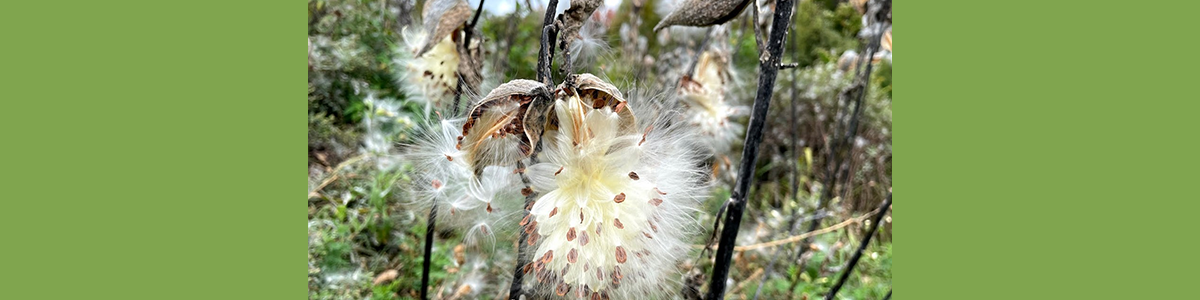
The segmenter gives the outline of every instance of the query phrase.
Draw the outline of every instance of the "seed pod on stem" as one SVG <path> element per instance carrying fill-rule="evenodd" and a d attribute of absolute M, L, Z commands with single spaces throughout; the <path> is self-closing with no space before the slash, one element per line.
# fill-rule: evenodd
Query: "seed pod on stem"
<path fill-rule="evenodd" d="M 705 172 L 698 167 L 702 155 L 694 133 L 677 121 L 667 121 L 676 116 L 670 112 L 648 111 L 639 112 L 624 98 L 616 87 L 589 74 L 571 75 L 559 87 L 543 138 L 541 162 L 530 167 L 528 174 L 540 196 L 530 211 L 538 225 L 534 234 L 540 236 L 532 259 L 545 265 L 545 280 L 535 284 L 538 291 L 551 295 L 559 291 L 590 291 L 592 297 L 610 296 L 617 299 L 662 298 L 667 291 L 678 290 L 667 285 L 678 284 L 677 260 L 687 254 L 688 237 L 696 232 L 697 226 L 694 216 L 704 191 Z"/>

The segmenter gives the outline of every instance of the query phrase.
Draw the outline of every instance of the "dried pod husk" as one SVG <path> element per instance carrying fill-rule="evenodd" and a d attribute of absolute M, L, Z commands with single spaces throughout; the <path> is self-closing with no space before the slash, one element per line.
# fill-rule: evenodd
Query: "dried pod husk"
<path fill-rule="evenodd" d="M 602 0 L 572 0 L 570 8 L 558 17 L 563 26 L 560 44 L 560 49 L 568 49 L 567 46 L 577 39 L 579 31 L 584 23 L 603 2 Z"/>
<path fill-rule="evenodd" d="M 540 137 L 546 122 L 546 114 L 551 104 L 543 84 L 532 80 L 513 80 L 495 88 L 482 100 L 471 109 L 462 128 L 462 135 L 456 147 L 463 152 L 477 174 L 485 167 L 490 165 L 507 166 L 529 155 Z"/>
<path fill-rule="evenodd" d="M 737 17 L 748 5 L 750 0 L 688 0 L 681 3 L 666 17 L 655 26 L 654 31 L 658 31 L 665 27 L 679 25 L 684 26 L 703 27 L 722 24 Z"/>
<path fill-rule="evenodd" d="M 636 123 L 636 118 L 631 110 L 627 106 L 627 102 L 617 87 L 591 74 L 572 74 L 559 86 L 560 94 L 567 96 L 576 96 L 593 109 L 608 107 L 618 114 L 621 119 L 620 133 L 625 134 L 637 132 Z M 551 124 L 557 124 L 557 120 L 552 116 Z"/>
<path fill-rule="evenodd" d="M 426 2 L 422 13 L 423 25 L 427 33 L 427 37 L 426 42 L 415 55 L 419 57 L 434 47 L 438 42 L 458 29 L 470 18 L 472 13 L 468 3 L 462 0 L 431 0 Z"/>

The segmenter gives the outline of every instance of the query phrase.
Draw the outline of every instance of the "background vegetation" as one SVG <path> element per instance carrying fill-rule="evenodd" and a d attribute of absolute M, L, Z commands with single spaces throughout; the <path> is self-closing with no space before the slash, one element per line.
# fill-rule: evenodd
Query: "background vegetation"
<path fill-rule="evenodd" d="M 412 209 L 411 196 L 400 188 L 414 167 L 392 157 L 393 146 L 412 139 L 412 128 L 422 121 L 420 105 L 405 100 L 394 67 L 404 27 L 414 25 L 422 3 L 402 0 L 368 1 L 309 1 L 309 210 L 309 297 L 315 299 L 413 299 L 420 286 L 422 245 L 427 211 Z M 825 164 L 840 121 L 849 119 L 848 102 L 838 96 L 855 75 L 838 66 L 838 59 L 848 50 L 860 50 L 861 13 L 850 3 L 838 1 L 799 1 L 783 58 L 798 67 L 780 71 L 760 157 L 757 177 L 737 245 L 754 245 L 801 233 L 789 230 L 788 225 L 821 217 L 820 227 L 828 227 L 872 212 L 891 188 L 891 57 L 875 65 L 859 128 L 847 153 L 848 180 L 834 184 L 836 197 L 825 203 L 820 200 L 827 174 Z M 815 237 L 810 244 L 795 243 L 735 253 L 728 299 L 753 298 L 762 281 L 761 299 L 816 299 L 828 291 L 867 229 L 863 221 Z M 595 19 L 605 22 L 603 38 L 611 47 L 593 63 L 578 69 L 650 89 L 666 90 L 695 54 L 697 31 L 684 29 L 652 33 L 663 3 L 648 0 L 637 8 L 630 0 L 609 11 L 602 7 Z M 485 12 L 479 26 L 484 38 L 486 77 L 508 79 L 533 78 L 544 4 L 515 0 L 516 12 L 502 16 Z M 485 282 L 469 275 L 461 233 L 441 229 L 435 242 L 431 294 L 441 298 L 500 299 L 505 293 L 479 293 L 506 289 L 511 266 L 487 268 Z M 879 299 L 891 289 L 891 218 L 890 213 L 839 297 L 847 299 Z M 752 101 L 758 55 L 749 10 L 727 25 L 731 34 L 713 42 L 730 44 L 738 85 L 729 99 L 744 106 Z M 708 274 L 710 253 L 699 250 L 708 241 L 705 233 L 686 267 L 688 277 Z M 702 222 L 708 225 L 729 195 L 730 179 L 717 182 Z M 500 233 L 491 253 L 512 253 L 512 244 Z M 780 265 L 768 274 L 772 258 Z M 798 247 L 809 249 L 799 256 Z M 740 151 L 735 145 L 733 161 Z"/>

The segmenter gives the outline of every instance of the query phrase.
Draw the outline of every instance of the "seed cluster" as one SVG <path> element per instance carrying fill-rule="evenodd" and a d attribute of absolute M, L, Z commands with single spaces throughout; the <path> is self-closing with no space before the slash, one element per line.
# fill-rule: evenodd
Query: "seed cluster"
<path fill-rule="evenodd" d="M 624 269 L 640 270 L 642 266 L 659 265 L 645 261 L 668 247 L 653 238 L 660 233 L 660 207 L 669 200 L 656 184 L 655 172 L 646 170 L 643 145 L 653 143 L 654 139 L 647 140 L 651 127 L 639 128 L 629 106 L 614 87 L 605 83 L 589 86 L 585 76 L 575 87 L 564 84 L 556 96 L 550 123 L 543 137 L 542 162 L 530 168 L 534 181 L 549 183 L 538 186 L 540 195 L 532 207 L 532 220 L 521 221 L 531 240 L 538 246 L 530 263 L 523 270 L 560 297 L 574 292 L 576 298 L 609 299 L 610 295 L 630 295 L 647 291 L 660 283 L 647 279 L 644 272 L 629 273 Z"/>

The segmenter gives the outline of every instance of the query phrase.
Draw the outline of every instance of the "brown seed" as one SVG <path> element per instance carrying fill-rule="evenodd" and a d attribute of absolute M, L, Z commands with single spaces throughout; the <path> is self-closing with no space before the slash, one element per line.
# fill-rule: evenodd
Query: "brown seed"
<path fill-rule="evenodd" d="M 644 231 L 642 232 L 643 234 L 646 238 L 653 239 L 651 235 L 648 233 Z"/>
<path fill-rule="evenodd" d="M 560 169 L 553 174 L 556 176 L 558 175 L 563 171 L 564 167 L 560 167 Z"/>
<path fill-rule="evenodd" d="M 623 278 L 623 275 L 619 266 L 615 266 L 614 269 L 613 274 L 612 274 L 614 278 L 620 279 Z"/>
<path fill-rule="evenodd" d="M 576 263 L 577 261 L 578 254 L 576 249 L 572 248 L 568 254 L 567 259 L 569 263 Z"/>
<path fill-rule="evenodd" d="M 556 294 L 559 296 L 565 296 L 570 289 L 570 286 L 565 283 L 559 283 L 556 290 Z"/>
<path fill-rule="evenodd" d="M 607 291 L 602 291 L 601 294 L 600 300 L 608 300 L 610 299 L 608 294 Z"/>
<path fill-rule="evenodd" d="M 589 241 L 589 237 L 587 232 L 585 231 L 583 231 L 580 236 L 580 244 L 581 246 L 585 246 L 587 245 Z"/>
<path fill-rule="evenodd" d="M 529 274 L 532 271 L 533 263 L 528 263 L 523 266 L 523 271 L 525 274 Z"/>
<path fill-rule="evenodd" d="M 432 181 L 432 185 L 434 189 L 440 189 L 443 185 L 441 181 L 436 179 L 433 179 Z"/>
<path fill-rule="evenodd" d="M 532 264 L 534 264 L 534 271 L 540 273 L 545 267 L 545 263 L 544 263 L 540 261 L 536 261 Z"/>
<path fill-rule="evenodd" d="M 492 213 L 493 211 L 493 209 L 490 201 L 489 203 L 488 201 L 487 205 L 486 210 L 488 213 Z"/>
<path fill-rule="evenodd" d="M 667 195 L 667 193 L 660 190 L 656 187 L 655 186 L 654 190 L 661 195 Z"/>
<path fill-rule="evenodd" d="M 655 233 L 658 233 L 657 226 L 650 221 L 647 221 L 651 228 Z"/>
<path fill-rule="evenodd" d="M 593 292 L 590 298 L 592 300 L 601 300 L 601 296 L 597 292 Z"/>
<path fill-rule="evenodd" d="M 639 141 L 638 146 L 640 146 L 644 143 L 649 132 L 652 130 L 653 126 L 652 124 L 651 126 L 648 126 L 645 130 L 642 139 Z"/>
<path fill-rule="evenodd" d="M 549 214 L 548 217 L 552 217 L 556 215 L 558 211 L 558 208 L 556 207 L 555 206 Z"/>
<path fill-rule="evenodd" d="M 540 235 L 534 234 L 529 236 L 527 240 L 527 244 L 531 246 L 535 244 L 537 241 Z"/>
<path fill-rule="evenodd" d="M 570 227 L 568 230 L 568 232 L 566 234 L 567 241 L 569 242 L 573 241 L 576 237 L 576 230 L 574 227 Z"/>
<path fill-rule="evenodd" d="M 580 222 L 582 223 L 584 220 L 584 215 L 582 211 L 580 213 Z"/>
<path fill-rule="evenodd" d="M 561 274 L 565 276 L 569 270 L 571 265 L 572 264 L 565 264 L 561 272 Z"/>
<path fill-rule="evenodd" d="M 625 263 L 627 259 L 626 253 L 624 248 L 621 246 L 616 246 L 615 256 L 618 263 Z"/>
<path fill-rule="evenodd" d="M 614 197 L 614 201 L 617 203 L 623 203 L 626 197 L 624 193 L 620 193 Z"/>
<path fill-rule="evenodd" d="M 654 198 L 650 200 L 650 204 L 657 206 L 661 205 L 663 203 L 663 199 L 659 198 Z"/>
<path fill-rule="evenodd" d="M 531 234 L 535 230 L 538 223 L 535 219 L 532 223 L 525 227 L 525 233 L 527 234 Z"/>
<path fill-rule="evenodd" d="M 584 270 L 584 271 L 588 271 L 590 268 L 590 263 L 585 263 Z"/>
<path fill-rule="evenodd" d="M 596 271 L 596 276 L 597 280 L 603 280 L 603 273 L 600 268 L 597 268 Z"/>
<path fill-rule="evenodd" d="M 531 214 L 527 214 L 522 220 L 519 224 L 519 226 L 524 226 L 528 224 L 530 219 Z"/>
<path fill-rule="evenodd" d="M 525 168 L 516 168 L 515 170 L 514 168 L 513 174 L 517 174 L 522 173 L 525 171 Z"/>
<path fill-rule="evenodd" d="M 640 179 L 639 175 L 635 172 L 631 172 L 627 175 L 633 180 L 638 180 Z"/>
<path fill-rule="evenodd" d="M 595 231 L 597 235 L 601 234 L 603 226 L 603 223 L 598 223 L 596 227 L 596 231 Z"/>
<path fill-rule="evenodd" d="M 530 187 L 526 187 L 522 189 L 521 192 L 522 195 L 527 197 L 533 193 L 533 191 Z"/>
<path fill-rule="evenodd" d="M 483 234 L 486 235 L 488 234 L 488 227 L 486 226 L 481 226 L 480 229 Z"/>
<path fill-rule="evenodd" d="M 445 155 L 446 159 L 449 161 L 453 161 L 453 158 L 449 155 Z"/>
<path fill-rule="evenodd" d="M 553 257 L 553 250 L 548 250 L 543 256 L 541 260 L 544 263 L 548 264 L 552 261 Z"/>
<path fill-rule="evenodd" d="M 619 229 L 624 229 L 623 223 L 618 219 L 620 218 L 614 218 L 614 226 Z"/>

